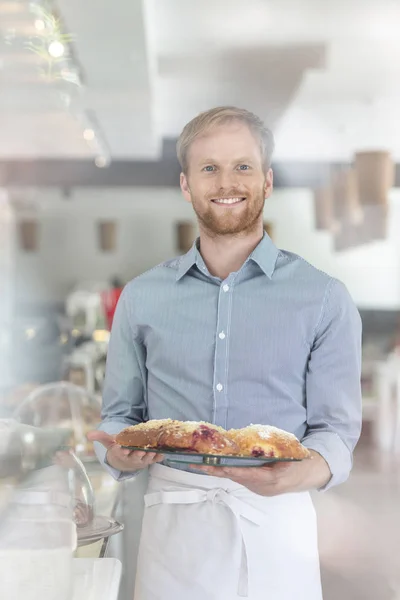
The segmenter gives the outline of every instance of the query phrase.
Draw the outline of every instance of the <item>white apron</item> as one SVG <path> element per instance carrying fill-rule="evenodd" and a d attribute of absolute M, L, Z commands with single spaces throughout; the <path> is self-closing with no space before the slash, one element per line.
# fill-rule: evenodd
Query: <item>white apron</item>
<path fill-rule="evenodd" d="M 228 479 L 187 472 L 156 464 L 151 467 L 148 488 L 145 497 L 145 508 L 137 568 L 134 600 L 234 600 L 238 599 L 257 600 L 322 600 L 317 541 L 316 515 L 309 493 L 290 494 L 273 497 L 263 497 Z"/>

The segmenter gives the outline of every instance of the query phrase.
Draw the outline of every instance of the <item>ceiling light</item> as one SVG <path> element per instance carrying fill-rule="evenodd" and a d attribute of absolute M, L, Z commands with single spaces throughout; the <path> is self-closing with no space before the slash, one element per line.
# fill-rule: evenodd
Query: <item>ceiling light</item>
<path fill-rule="evenodd" d="M 95 165 L 99 168 L 105 168 L 107 165 L 108 167 L 109 162 L 104 156 L 97 156 L 95 160 Z"/>
<path fill-rule="evenodd" d="M 52 42 L 51 42 L 48 48 L 48 51 L 51 57 L 56 58 L 60 58 L 64 55 L 65 51 L 65 49 L 64 45 L 60 42 L 56 40 Z"/>
<path fill-rule="evenodd" d="M 35 28 L 39 31 L 43 31 L 45 28 L 45 22 L 41 19 L 36 19 L 34 25 L 35 23 Z"/>
<path fill-rule="evenodd" d="M 83 133 L 83 136 L 86 141 L 90 141 L 94 140 L 95 136 L 95 132 L 91 129 L 87 128 L 89 129 L 85 129 Z"/>

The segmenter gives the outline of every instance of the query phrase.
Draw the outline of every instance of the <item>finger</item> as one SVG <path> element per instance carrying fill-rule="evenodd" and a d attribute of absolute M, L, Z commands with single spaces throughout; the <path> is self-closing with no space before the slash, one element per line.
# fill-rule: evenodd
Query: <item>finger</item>
<path fill-rule="evenodd" d="M 143 451 L 130 451 L 129 458 L 137 459 L 140 461 L 144 461 L 142 460 L 146 457 L 147 453 Z"/>
<path fill-rule="evenodd" d="M 286 470 L 291 467 L 293 463 L 289 462 L 277 462 L 269 464 L 262 465 L 261 469 L 266 470 L 273 471 L 282 470 Z"/>
<path fill-rule="evenodd" d="M 224 473 L 224 469 L 220 467 L 205 466 L 196 464 L 191 464 L 190 467 L 199 471 L 206 474 L 218 477 L 225 477 Z"/>
<path fill-rule="evenodd" d="M 193 469 L 195 469 L 202 472 L 207 473 L 211 471 L 212 467 L 203 466 L 198 464 L 189 464 L 189 467 Z"/>
<path fill-rule="evenodd" d="M 149 458 L 151 458 L 151 463 L 160 462 L 164 460 L 164 455 L 159 453 L 153 452 L 155 453 L 149 453 Z"/>
<path fill-rule="evenodd" d="M 157 454 L 159 453 L 148 453 L 147 455 L 143 460 L 144 463 L 148 466 L 155 463 L 155 462 L 159 462 L 164 459 L 163 455 Z"/>
<path fill-rule="evenodd" d="M 250 472 L 249 474 L 249 468 L 231 467 L 224 467 L 222 470 L 225 476 L 228 477 L 236 479 L 248 479 L 251 474 Z M 251 472 L 254 469 L 250 469 Z"/>
<path fill-rule="evenodd" d="M 153 452 L 148 452 L 150 453 L 145 453 L 145 455 L 142 459 L 142 462 L 146 465 L 148 465 L 152 463 L 154 459 L 154 458 L 158 455 Z"/>
<path fill-rule="evenodd" d="M 97 430 L 92 431 L 88 432 L 86 436 L 89 441 L 95 441 L 100 443 L 107 449 L 111 448 L 114 444 L 115 446 L 115 441 L 114 437 L 110 435 L 103 431 Z"/>

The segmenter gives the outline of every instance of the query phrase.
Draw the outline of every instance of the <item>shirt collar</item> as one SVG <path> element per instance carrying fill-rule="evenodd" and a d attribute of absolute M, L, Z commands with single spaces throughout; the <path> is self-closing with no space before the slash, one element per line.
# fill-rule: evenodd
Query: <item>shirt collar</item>
<path fill-rule="evenodd" d="M 269 236 L 265 232 L 262 239 L 250 256 L 249 259 L 256 263 L 269 278 L 271 279 L 274 272 L 278 256 L 279 256 L 279 250 L 274 244 Z"/>
<path fill-rule="evenodd" d="M 180 258 L 178 270 L 176 280 L 179 281 L 182 277 L 188 273 L 192 266 L 196 264 L 198 252 L 197 245 L 198 240 L 196 240 L 188 252 Z"/>
<path fill-rule="evenodd" d="M 249 257 L 249 259 L 258 265 L 271 280 L 279 253 L 279 251 L 270 238 L 265 232 L 262 239 Z M 199 238 L 198 238 L 187 253 L 180 258 L 176 280 L 178 281 L 187 274 L 191 267 L 197 264 L 204 264 L 203 260 L 199 252 L 198 247 Z"/>

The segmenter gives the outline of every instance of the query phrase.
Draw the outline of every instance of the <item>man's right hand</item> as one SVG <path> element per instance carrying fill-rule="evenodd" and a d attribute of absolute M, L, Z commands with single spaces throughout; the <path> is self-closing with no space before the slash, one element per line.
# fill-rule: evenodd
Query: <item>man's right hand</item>
<path fill-rule="evenodd" d="M 123 448 L 115 442 L 115 438 L 103 431 L 97 430 L 87 433 L 87 439 L 93 442 L 95 441 L 100 443 L 107 449 L 106 460 L 109 465 L 117 470 L 124 472 L 131 472 L 145 468 L 151 465 L 162 461 L 164 456 L 153 452 L 133 451 Z"/>

